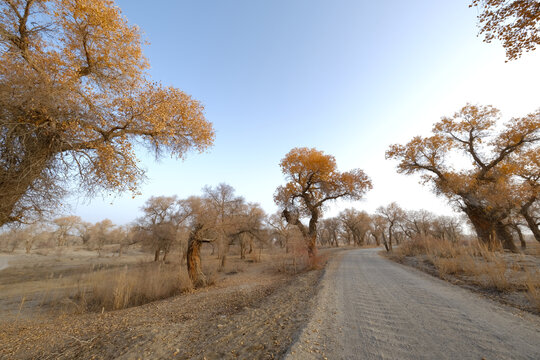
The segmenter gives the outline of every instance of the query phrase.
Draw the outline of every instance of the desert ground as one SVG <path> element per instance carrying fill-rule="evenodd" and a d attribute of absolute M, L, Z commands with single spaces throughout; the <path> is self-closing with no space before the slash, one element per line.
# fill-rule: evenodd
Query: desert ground
<path fill-rule="evenodd" d="M 153 266 L 150 255 L 133 249 L 120 257 L 111 252 L 99 258 L 96 253 L 78 249 L 66 249 L 56 253 L 26 255 L 19 253 L 1 256 L 4 268 L 0 273 L 0 358 L 13 359 L 96 359 L 175 358 L 181 359 L 266 358 L 282 358 L 310 317 L 322 270 L 305 271 L 302 259 L 279 252 L 260 251 L 242 260 L 238 255 L 229 255 L 223 269 L 219 270 L 217 258 L 207 249 L 203 257 L 203 268 L 212 285 L 197 290 L 189 289 L 176 296 L 142 305 L 114 311 L 83 308 L 76 294 L 91 281 L 95 273 L 122 271 L 132 271 L 145 266 Z M 323 256 L 331 258 L 340 250 L 322 250 Z M 169 266 L 181 267 L 174 255 Z"/>
<path fill-rule="evenodd" d="M 501 303 L 501 296 L 494 302 L 489 296 L 438 278 L 425 269 L 418 270 L 391 260 L 377 248 L 321 248 L 321 260 L 316 269 L 308 269 L 305 258 L 279 249 L 261 249 L 241 259 L 236 248 L 232 248 L 224 263 L 206 247 L 203 252 L 203 267 L 210 285 L 196 290 L 186 285 L 176 294 L 157 300 L 116 310 L 92 303 L 92 291 L 97 292 L 109 278 L 127 279 L 121 276 L 142 271 L 145 277 L 185 272 L 180 254 L 172 254 L 166 262 L 153 263 L 151 254 L 134 247 L 120 256 L 112 248 L 98 256 L 96 252 L 73 247 L 48 251 L 39 250 L 29 255 L 17 252 L 0 256 L 0 358 L 11 359 L 287 359 L 430 359 L 434 358 L 463 359 L 535 359 L 540 357 L 540 319 L 536 313 Z M 106 288 L 115 293 L 126 289 L 108 284 Z M 145 282 L 152 283 L 155 279 L 146 277 Z"/>

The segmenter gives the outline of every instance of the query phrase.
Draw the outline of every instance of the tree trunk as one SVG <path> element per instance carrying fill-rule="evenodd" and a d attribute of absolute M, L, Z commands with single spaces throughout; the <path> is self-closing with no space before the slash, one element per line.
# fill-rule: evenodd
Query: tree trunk
<path fill-rule="evenodd" d="M 246 245 L 243 239 L 241 239 L 239 240 L 240 250 L 240 259 L 245 259 L 245 254 L 247 250 L 246 247 Z"/>
<path fill-rule="evenodd" d="M 385 248 L 387 252 L 390 252 L 391 250 L 391 248 L 389 248 L 388 243 L 386 239 L 386 237 L 384 233 L 382 235 L 383 241 L 382 241 Z"/>
<path fill-rule="evenodd" d="M 47 188 L 41 188 L 39 184 L 35 187 L 37 179 L 46 180 L 46 182 L 52 180 L 44 177 L 45 171 L 49 165 L 57 148 L 58 144 L 54 139 L 47 135 L 39 134 L 35 137 L 29 137 L 23 136 L 14 141 L 24 148 L 23 150 L 14 155 L 12 159 L 3 164 L 3 170 L 0 176 L 0 227 L 8 223 L 24 221 L 25 209 L 29 206 L 18 207 L 20 200 L 30 191 L 38 192 L 51 191 L 46 194 L 45 198 L 50 198 L 54 195 L 53 184 Z M 37 202 L 30 204 L 38 213 L 44 210 L 44 204 Z M 36 129 L 28 129 L 28 133 L 32 132 Z"/>
<path fill-rule="evenodd" d="M 316 234 L 314 235 L 309 235 L 305 240 L 307 241 L 307 245 L 308 255 L 310 259 L 315 257 L 316 255 L 317 257 L 317 253 L 316 238 L 317 240 Z"/>
<path fill-rule="evenodd" d="M 494 235 L 494 231 L 495 231 L 493 222 L 491 221 L 481 209 L 473 207 L 468 207 L 463 209 L 466 214 L 473 225 L 477 235 L 478 239 L 491 250 L 495 249 L 497 247 Z"/>
<path fill-rule="evenodd" d="M 197 224 L 194 229 L 190 234 L 188 241 L 188 246 L 186 258 L 188 274 L 192 282 L 194 287 L 201 287 L 206 285 L 206 278 L 202 270 L 200 256 L 200 250 L 202 243 L 202 231 L 203 225 Z"/>
<path fill-rule="evenodd" d="M 312 216 L 309 223 L 309 228 L 306 228 L 297 217 L 293 216 L 288 210 L 284 210 L 282 214 L 288 223 L 291 224 L 296 225 L 301 232 L 304 240 L 306 244 L 309 258 L 311 259 L 317 255 L 317 249 L 316 245 L 317 235 L 317 223 L 319 214 L 318 209 L 314 209 L 312 212 L 311 210 Z"/>
<path fill-rule="evenodd" d="M 528 226 L 532 232 L 534 236 L 535 239 L 540 242 L 540 230 L 538 224 L 536 223 L 534 218 L 530 215 L 529 210 L 529 209 L 533 202 L 529 202 L 524 206 L 522 207 L 520 212 L 526 221 Z"/>
<path fill-rule="evenodd" d="M 502 245 L 504 249 L 510 250 L 512 252 L 517 253 L 518 251 L 511 235 L 508 231 L 507 226 L 500 221 L 498 221 L 495 225 L 495 232 Z"/>
<path fill-rule="evenodd" d="M 526 242 L 525 242 L 523 234 L 518 224 L 513 224 L 512 227 L 515 231 L 517 233 L 520 244 L 522 249 L 526 249 Z"/>
<path fill-rule="evenodd" d="M 154 262 L 155 262 L 159 261 L 160 251 L 161 249 L 159 248 L 157 249 L 156 249 L 155 253 Z"/>
<path fill-rule="evenodd" d="M 393 238 L 393 223 L 391 226 L 390 224 L 389 231 L 388 246 L 389 250 L 386 251 L 393 252 L 392 242 Z"/>
<path fill-rule="evenodd" d="M 378 236 L 376 234 L 372 233 L 372 235 L 374 238 L 377 246 L 380 246 L 380 240 Z"/>

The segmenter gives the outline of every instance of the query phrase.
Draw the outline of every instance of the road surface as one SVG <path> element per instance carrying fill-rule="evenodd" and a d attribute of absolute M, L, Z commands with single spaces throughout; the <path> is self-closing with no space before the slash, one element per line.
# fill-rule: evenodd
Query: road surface
<path fill-rule="evenodd" d="M 540 322 L 539 317 L 500 305 L 471 292 L 416 270 L 392 262 L 378 255 L 379 249 L 361 249 L 347 252 L 338 260 L 330 265 L 322 281 L 316 313 L 288 354 L 288 359 L 483 359 L 540 359 Z"/>
<path fill-rule="evenodd" d="M 9 266 L 8 263 L 7 257 L 0 256 L 0 271 L 8 267 Z"/>

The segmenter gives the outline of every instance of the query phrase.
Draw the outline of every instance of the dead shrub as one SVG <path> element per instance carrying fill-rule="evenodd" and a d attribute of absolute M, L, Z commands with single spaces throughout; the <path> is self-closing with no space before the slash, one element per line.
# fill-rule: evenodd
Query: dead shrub
<path fill-rule="evenodd" d="M 274 256 L 273 260 L 274 268 L 275 272 L 279 273 L 292 274 L 296 274 L 305 271 L 308 267 L 308 261 L 309 263 L 307 252 L 303 253 L 297 252 L 292 252 L 288 253 L 285 253 Z"/>
<path fill-rule="evenodd" d="M 218 273 L 221 272 L 221 264 L 211 263 L 206 263 L 202 265 L 202 270 L 205 275 L 206 279 L 205 285 L 207 286 L 211 286 L 216 284 L 218 279 Z"/>
<path fill-rule="evenodd" d="M 308 263 L 307 263 L 309 271 L 310 270 L 318 270 L 323 269 L 327 262 L 328 258 L 327 256 L 323 255 L 317 255 L 311 258 L 308 258 Z"/>
<path fill-rule="evenodd" d="M 507 263 L 501 258 L 493 258 L 493 260 L 484 264 L 480 267 L 481 271 L 478 273 L 489 281 L 488 282 L 487 285 L 499 291 L 506 291 L 510 290 L 514 287 L 506 275 L 507 269 Z"/>
<path fill-rule="evenodd" d="M 540 311 L 540 271 L 534 271 L 534 274 L 527 270 L 525 283 L 527 290 L 527 297 L 531 303 L 539 313 Z"/>

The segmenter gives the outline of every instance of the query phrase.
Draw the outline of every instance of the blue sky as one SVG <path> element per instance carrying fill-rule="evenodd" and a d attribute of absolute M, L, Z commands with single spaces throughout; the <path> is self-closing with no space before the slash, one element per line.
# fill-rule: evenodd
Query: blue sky
<path fill-rule="evenodd" d="M 468 102 L 496 105 L 507 118 L 523 115 L 539 107 L 537 86 L 540 82 L 540 52 L 525 54 L 521 60 L 505 63 L 504 49 L 498 43 L 486 44 L 477 36 L 476 9 L 468 8 L 469 0 L 385 0 L 377 1 L 355 0 L 240 0 L 147 1 L 121 0 L 116 2 L 131 23 L 140 26 L 149 45 L 144 48 L 151 65 L 150 75 L 154 80 L 180 88 L 203 102 L 207 119 L 213 123 L 216 130 L 216 144 L 205 154 L 190 153 L 184 161 L 166 158 L 157 163 L 142 151 L 138 153 L 143 168 L 147 169 L 148 180 L 141 188 L 142 195 L 133 199 L 130 194 L 98 197 L 90 200 L 72 198 L 72 211 L 89 221 L 97 221 L 108 218 L 119 224 L 130 222 L 139 215 L 139 208 L 149 196 L 177 194 L 180 198 L 199 193 L 203 186 L 226 182 L 249 201 L 260 203 L 267 212 L 274 212 L 273 191 L 284 181 L 278 163 L 291 148 L 301 146 L 315 147 L 335 156 L 340 169 L 362 168 L 373 178 L 374 188 L 363 201 L 352 204 L 339 202 L 330 208 L 327 214 L 332 216 L 348 205 L 371 211 L 394 200 L 409 209 L 424 208 L 440 214 L 450 214 L 451 210 L 444 200 L 436 198 L 429 189 L 418 184 L 418 178 L 395 174 L 395 163 L 384 160 L 384 153 L 390 144 L 407 142 L 412 136 L 429 132 L 432 124 L 444 115 L 450 115 Z"/>

